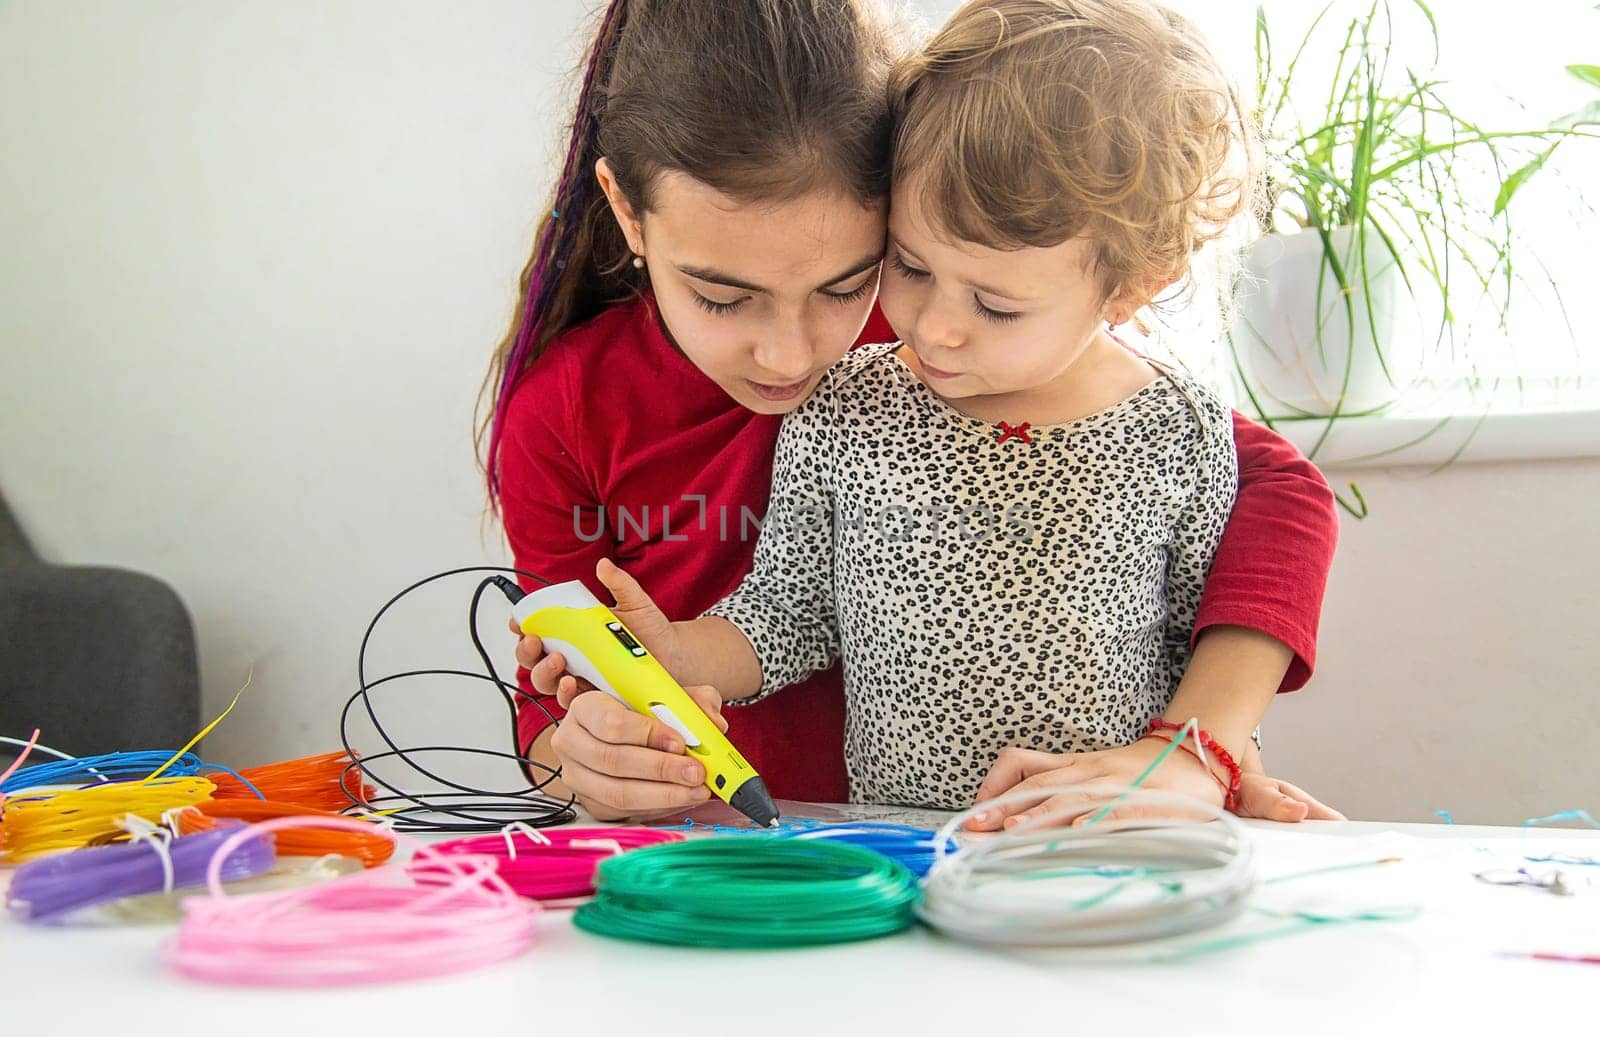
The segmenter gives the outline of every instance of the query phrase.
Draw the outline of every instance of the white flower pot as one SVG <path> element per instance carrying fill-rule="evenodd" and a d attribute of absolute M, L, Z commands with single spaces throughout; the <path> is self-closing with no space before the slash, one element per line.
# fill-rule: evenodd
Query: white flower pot
<path fill-rule="evenodd" d="M 1381 239 L 1369 230 L 1363 256 L 1357 256 L 1354 228 L 1340 226 L 1330 233 L 1333 252 L 1342 264 L 1351 289 L 1348 308 L 1332 268 L 1324 260 L 1322 240 L 1315 231 L 1264 235 L 1248 247 L 1231 336 L 1238 359 L 1236 377 L 1245 379 L 1254 398 L 1270 417 L 1320 417 L 1368 413 L 1391 405 L 1422 376 L 1423 356 L 1421 329 L 1411 320 L 1401 320 L 1402 312 L 1418 313 L 1398 266 Z"/>

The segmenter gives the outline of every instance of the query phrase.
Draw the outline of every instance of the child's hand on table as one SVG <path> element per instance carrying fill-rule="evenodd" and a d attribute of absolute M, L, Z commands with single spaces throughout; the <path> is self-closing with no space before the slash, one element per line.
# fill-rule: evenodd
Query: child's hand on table
<path fill-rule="evenodd" d="M 519 635 L 516 660 L 530 671 L 532 683 L 541 694 L 554 695 L 568 713 L 551 737 L 551 745 L 562 766 L 562 781 L 597 821 L 658 816 L 695 806 L 711 798 L 702 764 L 687 758 L 682 736 L 655 718 L 640 715 L 608 694 L 586 694 L 594 688 L 568 673 L 561 653 L 545 654 L 539 638 L 523 634 L 513 621 L 512 630 Z M 613 612 L 670 673 L 675 669 L 677 638 L 670 622 L 635 580 L 607 559 L 597 565 L 596 576 L 615 598 Z M 720 693 L 708 686 L 685 686 L 685 690 L 723 732 L 727 730 Z"/>
<path fill-rule="evenodd" d="M 1168 744 L 1150 737 L 1121 748 L 1094 752 L 1057 754 L 1014 747 L 1003 750 L 981 785 L 976 797 L 977 806 L 1007 793 L 1088 784 L 1129 786 Z M 1009 829 L 1041 814 L 1079 810 L 1073 824 L 1084 824 L 1099 811 L 1103 796 L 1067 793 L 1031 801 L 1019 800 L 975 815 L 965 825 L 971 832 Z M 1179 794 L 1221 807 L 1225 796 L 1216 779 L 1193 757 L 1181 751 L 1172 753 L 1140 787 Z M 1106 817 L 1119 819 L 1157 814 L 1152 808 L 1124 805 Z"/>
<path fill-rule="evenodd" d="M 1053 754 L 1018 748 L 1003 750 L 975 798 L 978 805 L 1012 791 L 1085 784 L 1130 785 L 1166 746 L 1160 739 L 1143 739 L 1120 749 L 1074 754 Z M 1259 770 L 1259 754 L 1246 754 L 1239 795 L 1239 816 L 1293 823 L 1303 820 L 1347 820 L 1344 816 L 1293 784 L 1269 777 Z M 1171 754 L 1141 787 L 1180 794 L 1220 806 L 1224 798 L 1220 785 L 1193 756 L 1180 751 Z M 1041 812 L 1083 808 L 1098 801 L 1081 795 L 1068 794 L 1031 802 L 1021 801 L 973 817 L 966 826 L 971 831 L 989 831 L 1012 827 Z M 1107 817 L 1112 818 L 1147 816 L 1158 811 L 1124 805 Z M 1083 824 L 1097 811 L 1086 811 L 1073 821 Z"/>
<path fill-rule="evenodd" d="M 1291 823 L 1307 820 L 1347 820 L 1345 815 L 1326 805 L 1302 789 L 1292 784 L 1246 768 L 1242 776 L 1239 798 L 1238 816 Z"/>

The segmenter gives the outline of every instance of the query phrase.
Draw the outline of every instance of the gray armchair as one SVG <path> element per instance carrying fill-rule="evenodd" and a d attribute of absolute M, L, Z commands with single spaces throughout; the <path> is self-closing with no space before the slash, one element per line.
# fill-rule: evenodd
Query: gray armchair
<path fill-rule="evenodd" d="M 195 636 L 188 611 L 172 588 L 151 576 L 114 568 L 56 565 L 41 560 L 0 497 L 0 735 L 24 739 L 38 726 L 43 743 L 74 755 L 133 749 L 177 749 L 198 731 L 200 703 Z M 11 758 L 14 752 L 0 743 L 0 762 Z"/>

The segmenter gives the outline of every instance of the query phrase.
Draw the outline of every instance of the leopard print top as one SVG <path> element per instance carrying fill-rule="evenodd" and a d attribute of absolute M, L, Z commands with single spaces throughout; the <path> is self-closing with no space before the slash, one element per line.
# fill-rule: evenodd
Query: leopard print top
<path fill-rule="evenodd" d="M 843 657 L 847 701 L 846 756 L 855 800 L 948 808 L 965 808 L 1003 747 L 1019 746 L 1057 753 L 1113 748 L 1131 743 L 1168 704 L 1189 658 L 1189 640 L 1202 587 L 1236 495 L 1237 461 L 1229 409 L 1211 393 L 1172 370 L 1103 411 L 1063 425 L 1018 429 L 965 416 L 932 393 L 887 344 L 856 349 L 831 370 L 813 397 L 785 420 L 777 448 L 771 501 L 750 573 L 734 593 L 711 609 L 743 630 L 759 656 L 764 682 L 759 699 Z"/>

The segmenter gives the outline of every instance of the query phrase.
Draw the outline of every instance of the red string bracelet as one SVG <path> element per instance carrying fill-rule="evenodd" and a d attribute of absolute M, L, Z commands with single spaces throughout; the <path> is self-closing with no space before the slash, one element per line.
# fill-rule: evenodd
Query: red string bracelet
<path fill-rule="evenodd" d="M 1228 789 L 1227 783 L 1210 768 L 1201 754 L 1186 742 L 1180 744 L 1179 748 L 1202 764 L 1224 794 L 1224 808 L 1227 809 Z M 1153 738 L 1170 744 L 1174 739 L 1169 735 L 1158 733 L 1148 733 L 1143 738 Z"/>
<path fill-rule="evenodd" d="M 1236 814 L 1239 803 L 1239 795 L 1242 783 L 1242 771 L 1229 752 L 1225 749 L 1206 731 L 1199 729 L 1198 740 L 1202 747 L 1214 757 L 1228 772 L 1228 782 L 1224 785 L 1225 799 L 1224 808 Z M 1166 730 L 1182 731 L 1185 727 L 1156 717 L 1151 719 L 1147 733 L 1159 736 L 1159 732 Z M 1212 771 L 1213 776 L 1222 785 L 1222 780 Z M 1204 765 L 1205 760 L 1196 754 Z"/>

